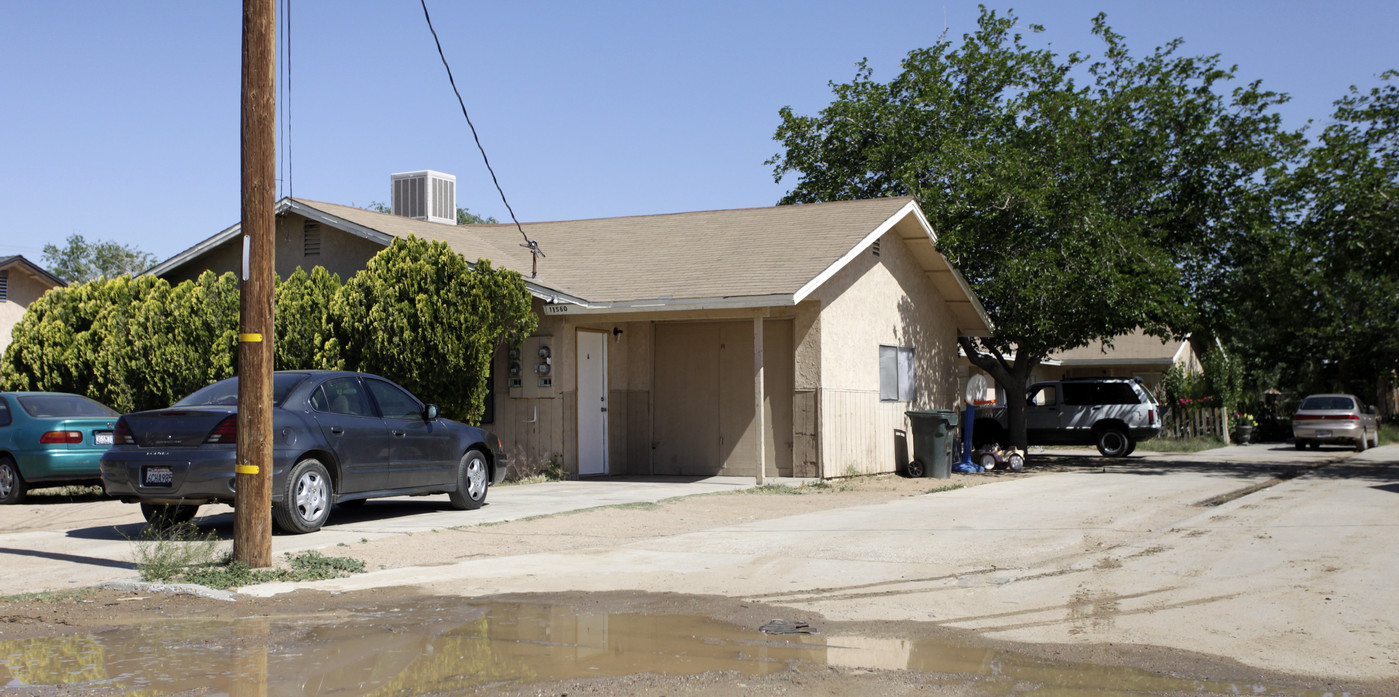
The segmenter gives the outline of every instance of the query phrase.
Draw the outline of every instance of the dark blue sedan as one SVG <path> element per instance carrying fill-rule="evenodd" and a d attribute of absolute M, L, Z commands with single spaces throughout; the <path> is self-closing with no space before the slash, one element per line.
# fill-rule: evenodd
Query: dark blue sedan
<path fill-rule="evenodd" d="M 362 373 L 327 371 L 279 371 L 273 377 L 273 518 L 279 528 L 290 533 L 314 532 L 324 524 L 334 503 L 347 504 L 377 497 L 447 493 L 454 508 L 473 509 L 482 506 L 489 486 L 502 482 L 508 465 L 498 437 L 483 429 L 442 418 L 435 405 L 425 405 L 407 390 L 382 377 Z M 129 503 L 139 503 L 148 522 L 163 524 L 189 521 L 204 502 L 235 503 L 238 378 L 230 378 L 200 389 L 169 408 L 129 414 L 116 421 L 113 447 L 101 458 L 101 479 L 106 493 Z"/>

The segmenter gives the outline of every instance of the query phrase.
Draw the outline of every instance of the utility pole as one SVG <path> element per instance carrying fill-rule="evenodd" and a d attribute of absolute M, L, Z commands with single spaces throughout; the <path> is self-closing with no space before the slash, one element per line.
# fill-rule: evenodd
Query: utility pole
<path fill-rule="evenodd" d="M 233 558 L 254 569 L 271 566 L 272 412 L 272 381 L 274 325 L 273 300 L 275 231 L 275 0 L 244 0 L 243 32 L 241 120 L 241 228 L 243 247 L 240 293 L 238 432 L 235 474 L 236 495 Z"/>

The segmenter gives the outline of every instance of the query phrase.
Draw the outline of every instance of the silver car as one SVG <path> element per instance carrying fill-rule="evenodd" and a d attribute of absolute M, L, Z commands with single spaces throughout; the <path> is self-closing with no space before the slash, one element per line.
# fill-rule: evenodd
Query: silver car
<path fill-rule="evenodd" d="M 1353 446 L 1357 452 L 1379 445 L 1378 420 L 1375 408 L 1371 406 L 1363 406 L 1359 399 L 1350 394 L 1319 394 L 1309 396 L 1303 401 L 1292 418 L 1295 446 L 1298 450 L 1308 447 L 1316 449 L 1323 443 L 1348 444 Z"/>

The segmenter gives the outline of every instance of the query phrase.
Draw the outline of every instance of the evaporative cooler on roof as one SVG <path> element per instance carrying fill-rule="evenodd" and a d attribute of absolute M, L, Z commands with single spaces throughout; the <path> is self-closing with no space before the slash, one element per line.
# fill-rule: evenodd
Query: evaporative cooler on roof
<path fill-rule="evenodd" d="M 456 224 L 455 176 L 429 170 L 391 174 L 392 196 L 392 214 L 432 222 Z"/>

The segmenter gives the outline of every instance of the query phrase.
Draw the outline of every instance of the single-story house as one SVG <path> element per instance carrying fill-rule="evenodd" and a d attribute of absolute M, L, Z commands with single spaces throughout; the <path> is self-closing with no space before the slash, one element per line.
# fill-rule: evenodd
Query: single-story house
<path fill-rule="evenodd" d="M 11 342 L 13 328 L 21 319 L 27 307 L 50 289 L 67 285 L 64 281 L 21 255 L 0 257 L 0 356 Z"/>
<path fill-rule="evenodd" d="M 1150 389 L 1159 384 L 1164 373 L 1173 366 L 1178 366 L 1187 372 L 1202 373 L 1203 367 L 1188 339 L 1162 339 L 1139 330 L 1114 338 L 1110 346 L 1098 340 L 1082 347 L 1053 354 L 1032 371 L 1031 382 L 1072 378 L 1101 377 L 1139 377 Z M 985 373 L 973 365 L 963 356 L 961 360 L 961 385 L 972 375 Z M 1004 391 L 987 376 L 996 391 L 995 401 L 1004 403 Z M 987 400 L 992 399 L 988 389 Z"/>
<path fill-rule="evenodd" d="M 494 358 L 492 428 L 515 463 L 560 459 L 574 475 L 755 475 L 760 451 L 766 476 L 826 477 L 894 471 L 908 455 L 906 409 L 953 406 L 957 396 L 957 335 L 987 335 L 991 325 L 977 297 L 937 248 L 937 237 L 912 197 L 526 224 L 522 232 L 547 255 L 535 260 L 514 224 L 458 225 L 294 198 L 277 203 L 275 270 L 281 276 L 318 265 L 347 278 L 396 238 L 410 235 L 444 242 L 473 262 L 480 257 L 524 275 L 540 325 L 517 353 L 503 346 Z M 149 271 L 173 282 L 240 268 L 243 245 L 236 224 L 169 259 Z"/>

